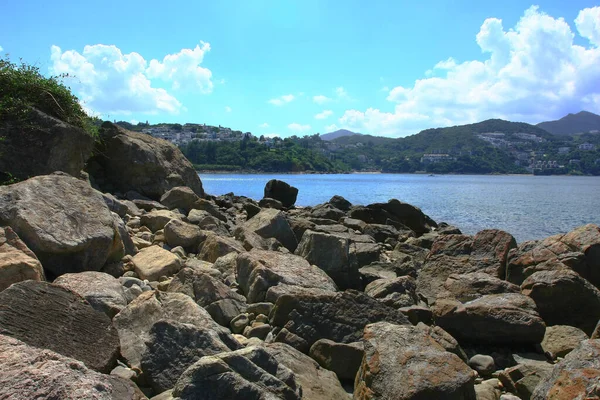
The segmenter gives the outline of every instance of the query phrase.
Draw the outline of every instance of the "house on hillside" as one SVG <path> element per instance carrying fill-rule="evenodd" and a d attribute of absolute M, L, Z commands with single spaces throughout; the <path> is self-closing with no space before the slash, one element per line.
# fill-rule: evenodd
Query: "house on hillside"
<path fill-rule="evenodd" d="M 436 154 L 425 154 L 420 158 L 421 163 L 426 164 L 427 164 L 450 161 L 454 161 L 457 159 L 456 158 L 444 153 L 440 154 L 434 153 Z"/>
<path fill-rule="evenodd" d="M 596 150 L 595 149 L 595 145 L 593 144 L 587 143 L 583 143 L 578 146 L 579 150 L 590 151 Z"/>

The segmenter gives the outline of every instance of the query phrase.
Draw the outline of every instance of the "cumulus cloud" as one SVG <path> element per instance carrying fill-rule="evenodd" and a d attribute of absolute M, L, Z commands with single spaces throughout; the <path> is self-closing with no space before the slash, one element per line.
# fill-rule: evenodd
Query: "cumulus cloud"
<path fill-rule="evenodd" d="M 269 124 L 265 122 L 265 123 L 260 124 L 259 127 L 262 128 L 269 128 L 270 126 Z"/>
<path fill-rule="evenodd" d="M 315 115 L 315 119 L 325 119 L 332 115 L 334 113 L 330 110 L 325 110 Z"/>
<path fill-rule="evenodd" d="M 167 82 L 172 82 L 172 89 L 196 89 L 203 93 L 208 93 L 212 92 L 213 84 L 211 80 L 212 76 L 212 72 L 208 69 L 200 66 L 204 58 L 205 53 L 210 51 L 210 43 L 201 42 L 193 49 L 182 49 L 179 53 L 166 55 L 161 62 L 154 59 L 150 61 L 147 71 L 147 76 L 152 79 L 157 78 Z"/>
<path fill-rule="evenodd" d="M 232 110 L 231 107 L 227 106 L 225 106 L 225 112 L 229 113 L 233 111 Z"/>
<path fill-rule="evenodd" d="M 600 113 L 600 7 L 582 9 L 574 23 L 577 31 L 590 45 L 582 46 L 574 44 L 575 33 L 564 19 L 551 17 L 534 6 L 527 10 L 513 29 L 505 30 L 501 20 L 492 17 L 484 21 L 475 39 L 486 57 L 484 61 L 469 61 L 459 62 L 452 57 L 438 63 L 426 74 L 426 78 L 418 80 L 410 87 L 396 86 L 389 91 L 387 99 L 394 104 L 393 110 L 388 112 L 372 108 L 365 110 L 347 110 L 339 121 L 343 127 L 380 135 L 405 136 L 426 128 L 476 122 L 490 118 L 501 118 L 515 121 L 536 122 L 563 117 L 566 113 L 584 110 Z"/>
<path fill-rule="evenodd" d="M 0 52 L 2 52 L 4 50 L 2 46 L 0 46 Z"/>
<path fill-rule="evenodd" d="M 325 125 L 325 132 L 332 132 L 336 131 L 340 129 L 336 124 Z"/>
<path fill-rule="evenodd" d="M 272 99 L 268 100 L 268 103 L 277 106 L 282 106 L 291 102 L 295 99 L 295 96 L 291 94 L 287 94 L 289 95 L 283 95 L 277 98 Z"/>
<path fill-rule="evenodd" d="M 308 125 L 304 125 L 297 123 L 292 123 L 288 125 L 288 129 L 294 132 L 298 133 L 302 133 L 310 130 L 312 126 Z"/>
<path fill-rule="evenodd" d="M 184 88 L 192 88 L 208 94 L 212 89 L 211 72 L 199 66 L 205 52 L 211 48 L 207 42 L 193 49 L 184 49 L 176 54 L 165 56 L 162 62 L 152 59 L 149 64 L 139 53 L 133 52 L 125 54 L 116 46 L 99 44 L 85 46 L 82 53 L 72 50 L 63 51 L 57 46 L 51 46 L 51 64 L 49 69 L 52 74 L 68 74 L 73 77 L 67 82 L 82 101 L 84 108 L 94 114 L 123 114 L 140 113 L 155 114 L 162 112 L 176 114 L 185 109 L 176 97 L 163 88 L 156 87 L 152 79 L 157 78 L 172 83 L 173 89 Z"/>
<path fill-rule="evenodd" d="M 346 99 L 350 97 L 344 88 L 340 86 L 335 89 L 335 92 L 338 99 Z"/>
<path fill-rule="evenodd" d="M 321 105 L 327 102 L 331 101 L 331 99 L 323 95 L 315 95 L 317 96 L 313 96 L 313 102 L 317 104 Z"/>

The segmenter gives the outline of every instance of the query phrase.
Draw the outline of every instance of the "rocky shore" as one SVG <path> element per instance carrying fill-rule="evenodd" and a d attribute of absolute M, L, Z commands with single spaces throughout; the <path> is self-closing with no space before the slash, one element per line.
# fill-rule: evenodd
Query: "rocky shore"
<path fill-rule="evenodd" d="M 298 190 L 281 181 L 268 181 L 263 199 L 251 199 L 231 194 L 216 197 L 206 194 L 190 163 L 169 143 L 104 123 L 99 143 L 67 160 L 52 150 L 73 130 L 56 121 L 42 136 L 50 150 L 34 158 L 25 173 L 32 178 L 0 188 L 0 399 L 329 399 L 463 399 L 467 400 L 554 399 L 591 399 L 600 397 L 600 227 L 589 224 L 562 235 L 518 244 L 510 233 L 490 228 L 471 236 L 462 234 L 459 228 L 435 222 L 418 208 L 394 199 L 382 204 L 353 205 L 339 195 L 316 207 L 295 207 Z"/>

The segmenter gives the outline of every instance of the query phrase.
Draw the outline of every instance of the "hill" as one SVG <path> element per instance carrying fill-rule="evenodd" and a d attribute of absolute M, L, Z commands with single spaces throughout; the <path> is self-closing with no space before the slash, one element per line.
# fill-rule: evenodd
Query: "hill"
<path fill-rule="evenodd" d="M 327 133 L 320 136 L 321 139 L 326 141 L 330 141 L 336 139 L 340 137 L 350 136 L 357 135 L 361 135 L 360 133 L 356 133 L 348 130 L 342 129 L 336 131 Z"/>
<path fill-rule="evenodd" d="M 558 120 L 539 123 L 537 126 L 555 135 L 570 135 L 580 133 L 584 133 L 596 130 L 600 130 L 600 115 L 585 111 L 582 111 L 576 114 L 570 114 Z"/>

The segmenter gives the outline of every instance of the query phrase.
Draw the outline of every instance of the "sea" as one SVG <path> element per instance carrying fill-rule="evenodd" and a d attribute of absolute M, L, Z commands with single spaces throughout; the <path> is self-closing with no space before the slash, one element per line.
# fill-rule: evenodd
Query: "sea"
<path fill-rule="evenodd" d="M 591 223 L 600 225 L 600 177 L 509 175 L 437 175 L 415 174 L 280 174 L 200 174 L 205 191 L 212 195 L 220 195 L 232 192 L 258 200 L 263 197 L 265 184 L 271 179 L 282 180 L 299 189 L 296 206 L 312 206 L 327 202 L 333 195 L 341 195 L 353 204 L 362 205 L 387 201 L 394 198 L 418 207 L 437 222 L 446 222 L 459 228 L 464 234 L 474 234 L 484 229 L 495 228 L 504 230 L 512 234 L 518 242 L 543 238 L 560 233 L 565 233 L 580 225 Z"/>

